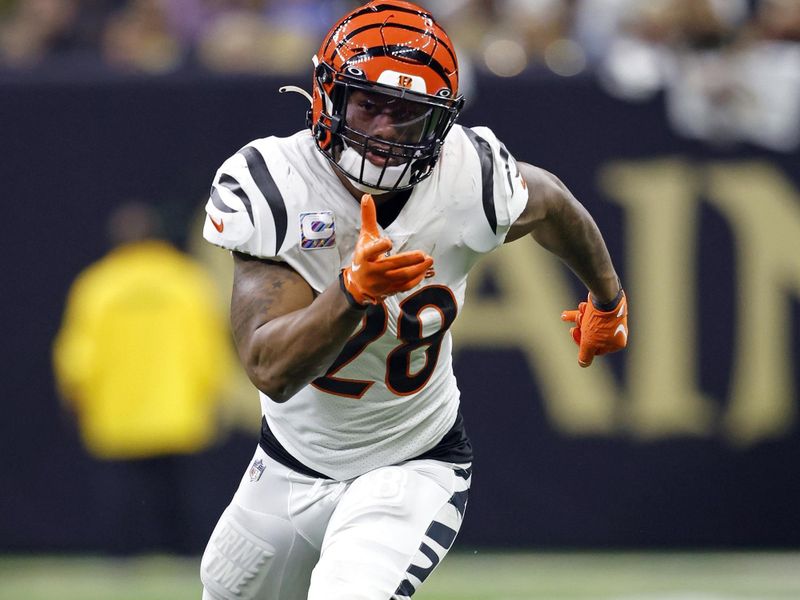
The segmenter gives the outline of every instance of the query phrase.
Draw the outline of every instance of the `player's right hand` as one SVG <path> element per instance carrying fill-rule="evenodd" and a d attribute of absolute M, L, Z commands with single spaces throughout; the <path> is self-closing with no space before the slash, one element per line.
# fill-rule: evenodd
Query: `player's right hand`
<path fill-rule="evenodd" d="M 433 259 L 422 251 L 410 251 L 388 256 L 393 244 L 389 238 L 380 236 L 378 229 L 375 204 L 371 195 L 363 194 L 361 202 L 361 229 L 355 248 L 351 265 L 343 270 L 342 279 L 345 289 L 359 305 L 378 304 L 385 298 L 399 292 L 410 290 L 420 283 L 428 270 L 433 264 Z"/>

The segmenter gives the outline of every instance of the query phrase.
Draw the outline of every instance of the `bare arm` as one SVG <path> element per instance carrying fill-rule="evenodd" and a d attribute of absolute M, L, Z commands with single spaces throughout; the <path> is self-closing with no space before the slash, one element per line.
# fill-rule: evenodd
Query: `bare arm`
<path fill-rule="evenodd" d="M 365 312 L 350 307 L 337 281 L 316 297 L 312 288 L 298 273 L 286 264 L 257 259 L 234 251 L 234 278 L 231 305 L 231 320 L 236 348 L 247 373 L 254 385 L 276 402 L 284 402 L 312 380 L 324 374 L 341 350 Z"/>
<path fill-rule="evenodd" d="M 529 196 L 526 208 L 511 228 L 506 238 L 507 243 L 529 234 L 542 246 L 562 259 L 589 289 L 593 297 L 600 303 L 611 302 L 617 295 L 620 288 L 619 281 L 600 231 L 590 215 L 558 178 L 545 170 L 520 162 L 519 169 L 526 182 Z"/>

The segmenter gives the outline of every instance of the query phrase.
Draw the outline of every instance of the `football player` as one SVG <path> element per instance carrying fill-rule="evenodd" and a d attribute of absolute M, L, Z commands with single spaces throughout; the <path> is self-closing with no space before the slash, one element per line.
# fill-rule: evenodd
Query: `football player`
<path fill-rule="evenodd" d="M 589 299 L 561 316 L 572 323 L 581 366 L 589 366 L 594 356 L 623 348 L 627 340 L 627 302 L 603 240 L 592 218 L 557 178 L 542 169 L 516 161 L 489 128 L 455 125 L 462 104 L 456 55 L 449 37 L 426 10 L 401 0 L 375 0 L 347 14 L 331 29 L 313 60 L 313 91 L 306 129 L 288 138 L 269 137 L 251 142 L 223 163 L 213 182 L 204 230 L 207 241 L 232 251 L 235 267 L 231 307 L 233 333 L 241 361 L 260 394 L 263 416 L 260 442 L 235 494 L 212 534 L 200 566 L 205 599 L 322 600 L 381 600 L 410 598 L 451 548 L 465 513 L 471 478 L 472 449 L 459 410 L 459 394 L 452 368 L 450 328 L 463 304 L 468 271 L 482 256 L 506 242 L 528 235 L 563 259 L 589 288 Z"/>

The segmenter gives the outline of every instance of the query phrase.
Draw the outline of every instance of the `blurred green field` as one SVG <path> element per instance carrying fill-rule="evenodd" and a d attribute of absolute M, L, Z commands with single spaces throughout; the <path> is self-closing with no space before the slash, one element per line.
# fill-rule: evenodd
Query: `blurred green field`
<path fill-rule="evenodd" d="M 495 552 L 453 553 L 415 595 L 415 600 L 800 600 L 800 553 L 783 552 L 735 553 L 496 553 Z M 0 600 L 199 600 L 198 559 L 152 556 L 116 560 L 93 557 L 38 557 L 0 556 Z"/>

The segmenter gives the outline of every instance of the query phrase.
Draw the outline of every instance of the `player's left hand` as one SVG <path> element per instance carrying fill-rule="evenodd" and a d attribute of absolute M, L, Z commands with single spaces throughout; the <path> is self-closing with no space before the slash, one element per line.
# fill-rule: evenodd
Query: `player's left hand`
<path fill-rule="evenodd" d="M 581 367 L 586 367 L 590 366 L 595 356 L 617 351 L 622 349 L 627 345 L 628 331 L 627 318 L 628 314 L 627 301 L 625 294 L 621 291 L 621 296 L 615 307 L 608 311 L 600 311 L 594 306 L 590 294 L 586 302 L 580 302 L 577 310 L 569 310 L 562 312 L 561 317 L 562 321 L 575 323 L 570 332 L 575 342 L 579 347 L 578 362 Z"/>

